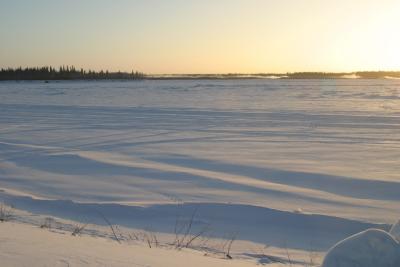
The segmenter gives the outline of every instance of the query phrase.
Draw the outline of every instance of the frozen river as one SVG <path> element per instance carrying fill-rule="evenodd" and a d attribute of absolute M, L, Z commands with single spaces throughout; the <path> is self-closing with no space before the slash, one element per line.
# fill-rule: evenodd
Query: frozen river
<path fill-rule="evenodd" d="M 121 204 L 125 206 L 173 205 L 183 203 L 239 205 L 298 214 L 321 214 L 333 217 L 378 223 L 391 223 L 399 217 L 400 205 L 400 80 L 266 80 L 251 80 L 126 81 L 86 82 L 0 82 L 0 187 L 4 189 L 1 198 L 31 208 L 36 206 L 21 199 L 28 196 L 32 200 L 71 200 L 75 203 L 88 204 Z"/>

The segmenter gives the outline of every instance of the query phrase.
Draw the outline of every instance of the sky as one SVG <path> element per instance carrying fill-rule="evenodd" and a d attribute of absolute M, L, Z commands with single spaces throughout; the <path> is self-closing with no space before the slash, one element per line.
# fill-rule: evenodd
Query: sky
<path fill-rule="evenodd" d="M 178 73 L 241 73 L 317 71 L 400 70 L 400 0 L 175 0 L 0 0 L 0 67 L 73 65 L 79 68 L 99 70 L 103 69 L 127 71 L 136 70 L 155 74 Z"/>

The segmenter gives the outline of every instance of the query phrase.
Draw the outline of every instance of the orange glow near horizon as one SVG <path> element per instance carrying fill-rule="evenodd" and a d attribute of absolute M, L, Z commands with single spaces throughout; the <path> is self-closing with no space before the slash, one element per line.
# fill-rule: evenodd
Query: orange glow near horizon
<path fill-rule="evenodd" d="M 335 1 L 303 0 L 298 1 L 282 0 L 258 0 L 184 1 L 180 0 L 162 1 L 121 1 L 117 4 L 106 1 L 87 1 L 83 3 L 76 0 L 55 2 L 46 0 L 40 0 L 34 3 L 22 5 L 11 1 L 0 10 L 0 32 L 2 39 L 0 46 L 1 67 L 36 66 L 49 65 L 58 66 L 63 64 L 98 70 L 103 69 L 129 71 L 133 69 L 155 74 L 176 73 L 241 73 L 315 71 L 325 71 L 400 70 L 400 36 L 398 32 L 400 25 L 400 0 L 374 0 Z"/>

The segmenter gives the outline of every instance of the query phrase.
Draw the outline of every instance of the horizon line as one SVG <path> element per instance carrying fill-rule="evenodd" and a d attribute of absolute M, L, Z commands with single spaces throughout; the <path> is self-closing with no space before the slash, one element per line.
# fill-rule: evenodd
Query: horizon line
<path fill-rule="evenodd" d="M 58 65 L 56 68 L 52 65 L 44 65 L 40 66 L 23 66 L 13 67 L 8 66 L 6 67 L 0 67 L 0 71 L 8 70 L 10 69 L 14 70 L 21 69 L 31 69 L 52 68 L 58 71 L 61 67 L 65 68 L 69 68 L 73 67 L 77 71 L 83 70 L 84 71 L 104 72 L 117 73 L 119 72 L 124 73 L 139 72 L 146 75 L 164 76 L 171 75 L 169 76 L 184 75 L 182 76 L 189 75 L 267 75 L 283 75 L 287 74 L 308 73 L 331 74 L 348 74 L 365 73 L 369 72 L 374 73 L 390 72 L 395 73 L 400 73 L 400 69 L 396 70 L 387 70 L 377 69 L 345 71 L 327 71 L 323 70 L 301 71 L 294 71 L 276 72 L 272 71 L 258 72 L 193 72 L 181 73 L 177 72 L 165 73 L 143 72 L 138 69 L 126 70 L 110 70 L 106 68 L 98 68 L 94 69 L 90 68 L 75 67 L 74 65 Z"/>

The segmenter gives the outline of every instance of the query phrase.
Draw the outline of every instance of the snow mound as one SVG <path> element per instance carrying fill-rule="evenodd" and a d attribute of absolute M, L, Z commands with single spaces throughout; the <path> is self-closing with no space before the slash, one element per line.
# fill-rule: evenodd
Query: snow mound
<path fill-rule="evenodd" d="M 395 224 L 393 225 L 390 231 L 390 234 L 396 239 L 397 239 L 398 242 L 400 242 L 400 220 Z"/>
<path fill-rule="evenodd" d="M 322 267 L 400 267 L 400 245 L 390 234 L 382 230 L 374 229 L 369 229 L 342 240 L 329 250 L 324 260 Z"/>

